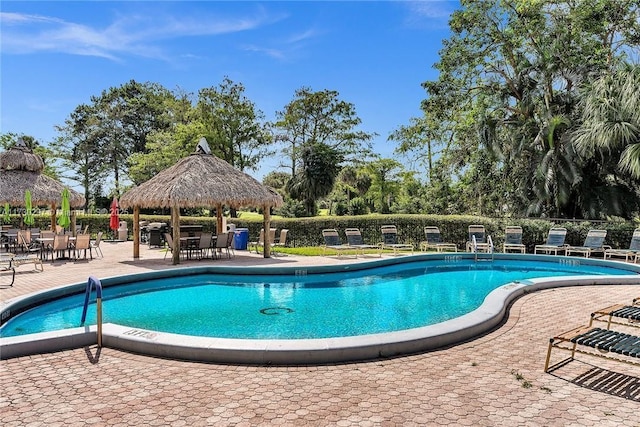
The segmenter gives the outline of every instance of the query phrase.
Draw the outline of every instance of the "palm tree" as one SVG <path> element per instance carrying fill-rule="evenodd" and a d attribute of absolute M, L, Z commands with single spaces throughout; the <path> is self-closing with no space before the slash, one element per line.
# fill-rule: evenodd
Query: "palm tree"
<path fill-rule="evenodd" d="M 302 167 L 298 168 L 296 173 L 287 184 L 287 190 L 292 197 L 298 200 L 302 200 L 305 206 L 306 216 L 315 216 L 317 207 L 315 202 L 320 198 L 326 196 L 331 192 L 337 176 L 340 170 L 340 164 L 343 159 L 342 155 L 335 149 L 323 143 L 310 143 L 303 146 L 300 155 Z"/>
<path fill-rule="evenodd" d="M 619 156 L 618 167 L 623 174 L 627 174 L 634 179 L 640 179 L 640 90 L 640 66 L 634 65 L 602 76 L 586 89 L 581 102 L 582 106 L 582 122 L 575 134 L 575 144 L 579 153 L 585 157 L 590 157 L 597 153 L 604 157 Z"/>

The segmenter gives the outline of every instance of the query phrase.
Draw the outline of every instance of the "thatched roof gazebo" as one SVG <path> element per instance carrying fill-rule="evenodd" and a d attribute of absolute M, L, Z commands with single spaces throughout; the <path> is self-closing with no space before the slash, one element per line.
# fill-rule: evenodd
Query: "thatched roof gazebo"
<path fill-rule="evenodd" d="M 25 207 L 25 190 L 31 190 L 32 206 L 51 206 L 52 228 L 55 228 L 56 216 L 56 206 L 61 205 L 62 195 L 65 186 L 59 182 L 43 174 L 44 163 L 41 157 L 28 148 L 21 138 L 16 145 L 0 154 L 0 204 L 8 203 L 12 206 Z M 85 199 L 81 194 L 69 189 L 70 196 L 69 201 L 72 208 L 84 207 Z"/>
<path fill-rule="evenodd" d="M 179 264 L 179 209 L 194 207 L 215 207 L 217 214 L 217 231 L 222 232 L 222 211 L 223 205 L 234 208 L 251 207 L 262 207 L 264 212 L 264 230 L 270 230 L 270 208 L 282 206 L 283 201 L 281 196 L 249 175 L 236 169 L 225 161 L 211 154 L 205 140 L 201 140 L 198 146 L 199 151 L 178 161 L 175 165 L 159 173 L 147 181 L 123 194 L 119 201 L 122 208 L 134 207 L 133 231 L 134 241 L 134 258 L 139 258 L 139 208 L 171 208 L 174 247 L 173 252 L 173 264 Z M 270 243 L 265 239 L 264 257 L 270 257 Z"/>

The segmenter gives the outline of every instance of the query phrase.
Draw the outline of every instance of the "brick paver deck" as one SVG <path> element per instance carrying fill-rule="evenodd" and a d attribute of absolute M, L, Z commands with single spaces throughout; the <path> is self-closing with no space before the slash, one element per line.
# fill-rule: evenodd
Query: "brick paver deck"
<path fill-rule="evenodd" d="M 126 426 L 158 425 L 189 426 L 323 425 L 340 426 L 419 426 L 444 425 L 498 426 L 640 426 L 640 367 L 584 356 L 549 374 L 542 372 L 549 337 L 563 330 L 587 322 L 592 310 L 640 296 L 640 286 L 594 286 L 548 290 L 528 294 L 515 301 L 504 323 L 497 329 L 472 341 L 422 354 L 357 363 L 322 366 L 287 367 L 218 365 L 159 359 L 95 347 L 0 361 L 0 425 L 5 426 L 66 426 L 71 425 Z M 142 248 L 140 261 L 132 261 L 130 243 L 103 243 L 105 258 L 86 262 L 45 264 L 45 273 L 30 273 L 27 265 L 19 267 L 14 288 L 1 287 L 8 277 L 0 276 L 0 298 L 4 301 L 19 295 L 57 285 L 85 281 L 89 273 L 100 277 L 172 267 L 161 251 Z M 289 265 L 293 263 L 354 262 L 346 259 L 284 257 L 268 260 L 245 253 L 221 264 L 252 264 Z M 197 260 L 185 264 L 199 265 Z"/>

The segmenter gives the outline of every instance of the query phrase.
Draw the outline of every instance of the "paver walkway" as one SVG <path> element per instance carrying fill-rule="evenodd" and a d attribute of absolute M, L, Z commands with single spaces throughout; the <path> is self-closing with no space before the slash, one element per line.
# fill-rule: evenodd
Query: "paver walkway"
<path fill-rule="evenodd" d="M 640 286 L 592 286 L 547 290 L 525 295 L 514 302 L 503 325 L 475 340 L 428 353 L 356 363 L 321 366 L 286 367 L 221 365 L 158 359 L 104 348 L 99 352 L 95 347 L 0 361 L 0 424 L 4 426 L 137 426 L 148 425 L 199 426 L 278 426 L 420 426 L 443 425 L 499 426 L 640 426 L 640 367 L 585 356 L 549 374 L 542 372 L 549 336 L 587 321 L 592 310 L 640 296 Z M 4 301 L 19 295 L 57 285 L 84 281 L 90 273 L 99 277 L 171 267 L 161 251 L 142 248 L 142 259 L 134 262 L 130 243 L 103 243 L 106 258 L 86 262 L 46 264 L 44 273 L 27 273 L 28 266 L 19 267 L 14 289 L 1 288 L 6 277 L 0 277 L 0 299 Z M 283 257 L 274 261 L 239 252 L 237 257 L 223 264 L 269 264 L 354 262 L 346 259 Z M 186 265 L 200 265 L 195 260 Z"/>

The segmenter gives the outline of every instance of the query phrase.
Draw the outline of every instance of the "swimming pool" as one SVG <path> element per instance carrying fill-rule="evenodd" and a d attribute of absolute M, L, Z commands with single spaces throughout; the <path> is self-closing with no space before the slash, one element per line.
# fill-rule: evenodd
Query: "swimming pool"
<path fill-rule="evenodd" d="M 437 336 L 462 337 L 482 324 L 484 328 L 502 318 L 507 303 L 528 288 L 572 284 L 638 281 L 637 269 L 617 263 L 562 257 L 498 257 L 492 262 L 479 262 L 466 255 L 421 256 L 371 262 L 366 265 L 338 267 L 339 271 L 323 268 L 293 269 L 280 274 L 262 269 L 203 268 L 158 272 L 149 281 L 142 275 L 112 284 L 105 280 L 104 301 L 104 321 L 115 328 L 114 343 L 131 340 L 153 345 L 166 338 L 180 348 L 188 342 L 208 340 L 206 347 L 220 352 L 220 344 L 233 349 L 235 354 L 247 345 L 263 353 L 279 349 L 308 356 L 324 349 L 340 349 L 340 360 L 371 357 L 371 351 L 362 352 L 363 348 L 377 345 L 376 356 L 398 352 L 398 344 L 408 352 L 424 346 L 424 332 L 430 329 Z M 66 333 L 60 329 L 71 328 L 91 331 L 90 327 L 78 328 L 84 296 L 77 293 L 60 298 L 49 296 L 50 301 L 14 315 L 0 329 L 1 340 L 20 339 L 25 334 Z M 461 327 L 464 333 L 454 331 L 465 319 L 471 323 Z M 90 310 L 88 319 L 95 319 L 95 313 Z"/>

